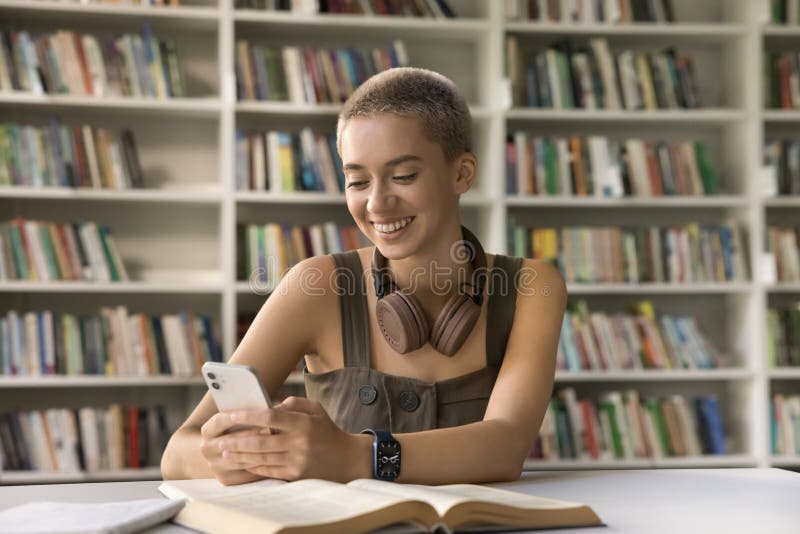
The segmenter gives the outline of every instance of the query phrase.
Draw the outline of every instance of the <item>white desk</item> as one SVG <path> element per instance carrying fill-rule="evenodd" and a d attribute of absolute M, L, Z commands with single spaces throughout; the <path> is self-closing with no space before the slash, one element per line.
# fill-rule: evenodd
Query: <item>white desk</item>
<path fill-rule="evenodd" d="M 493 485 L 499 487 L 542 496 L 578 501 L 591 505 L 608 527 L 555 530 L 558 534 L 665 533 L 713 533 L 800 534 L 800 474 L 777 469 L 666 469 L 656 470 L 551 472 L 525 472 L 520 481 Z M 0 510 L 22 503 L 39 500 L 97 502 L 158 497 L 158 481 L 0 487 Z M 189 530 L 166 524 L 146 532 L 154 534 L 185 533 Z"/>

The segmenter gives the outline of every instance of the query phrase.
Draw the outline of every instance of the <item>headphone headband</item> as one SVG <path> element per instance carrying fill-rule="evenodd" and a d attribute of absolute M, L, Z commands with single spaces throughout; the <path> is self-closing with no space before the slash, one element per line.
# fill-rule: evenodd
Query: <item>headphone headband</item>
<path fill-rule="evenodd" d="M 473 269 L 471 284 L 464 284 L 470 286 L 471 292 L 470 296 L 474 302 L 480 306 L 483 302 L 483 291 L 487 280 L 486 255 L 479 241 L 475 235 L 462 225 L 462 242 L 470 256 L 470 262 Z M 387 266 L 387 260 L 380 252 L 376 245 L 373 250 L 372 265 L 374 286 L 378 301 L 386 295 L 394 284 L 391 277 L 391 273 Z"/>

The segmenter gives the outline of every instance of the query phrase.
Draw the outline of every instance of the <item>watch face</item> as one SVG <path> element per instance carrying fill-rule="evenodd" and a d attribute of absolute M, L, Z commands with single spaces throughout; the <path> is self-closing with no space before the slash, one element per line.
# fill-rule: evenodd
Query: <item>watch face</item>
<path fill-rule="evenodd" d="M 380 478 L 395 478 L 399 475 L 400 469 L 400 446 L 399 442 L 385 441 L 379 441 L 377 448 L 377 473 Z"/>

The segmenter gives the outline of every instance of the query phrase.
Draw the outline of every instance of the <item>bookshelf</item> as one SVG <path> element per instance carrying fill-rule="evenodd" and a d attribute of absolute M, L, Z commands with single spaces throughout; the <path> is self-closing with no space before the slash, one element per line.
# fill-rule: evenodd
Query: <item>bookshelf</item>
<path fill-rule="evenodd" d="M 591 224 L 599 220 L 620 224 L 679 224 L 696 221 L 713 224 L 730 218 L 740 224 L 745 241 L 750 278 L 745 282 L 689 284 L 569 284 L 570 298 L 585 298 L 594 310 L 616 310 L 635 299 L 650 299 L 661 313 L 690 313 L 708 319 L 710 339 L 729 356 L 730 368 L 715 370 L 557 373 L 556 388 L 573 385 L 581 396 L 593 397 L 609 389 L 634 387 L 645 393 L 716 393 L 720 398 L 730 455 L 600 462 L 527 462 L 530 469 L 771 466 L 800 467 L 800 458 L 770 456 L 768 405 L 772 392 L 797 392 L 800 370 L 767 368 L 764 344 L 766 307 L 800 300 L 800 285 L 764 282 L 760 261 L 766 226 L 773 220 L 798 222 L 799 198 L 764 198 L 761 192 L 761 146 L 765 135 L 789 132 L 800 122 L 800 112 L 763 110 L 761 95 L 763 49 L 800 47 L 800 28 L 767 25 L 767 0 L 712 1 L 673 0 L 677 24 L 549 24 L 505 20 L 504 2 L 450 0 L 460 19 L 453 20 L 337 15 L 305 15 L 233 9 L 233 0 L 196 0 L 175 8 L 68 4 L 51 0 L 0 0 L 0 16 L 13 27 L 91 31 L 104 35 L 137 30 L 146 19 L 157 36 L 167 32 L 177 40 L 187 78 L 188 97 L 168 100 L 0 93 L 0 121 L 36 122 L 55 114 L 63 120 L 134 130 L 148 186 L 145 190 L 93 191 L 0 187 L 0 212 L 27 217 L 64 220 L 88 218 L 110 225 L 133 280 L 124 284 L 0 282 L 0 310 L 93 311 L 103 305 L 126 305 L 129 309 L 152 314 L 187 309 L 210 314 L 218 323 L 225 355 L 236 347 L 236 314 L 257 311 L 269 289 L 236 279 L 236 224 L 245 222 L 307 224 L 328 221 L 351 223 L 342 195 L 236 191 L 234 185 L 234 130 L 240 128 L 334 131 L 339 104 L 312 105 L 236 100 L 234 53 L 236 38 L 250 38 L 268 44 L 379 45 L 403 39 L 412 65 L 439 70 L 459 84 L 471 107 L 480 175 L 474 191 L 462 198 L 463 223 L 477 232 L 488 252 L 507 252 L 506 225 L 511 218 L 529 226 Z M 629 136 L 670 140 L 701 139 L 709 145 L 724 191 L 710 197 L 630 198 L 523 197 L 505 195 L 505 137 L 517 129 L 547 134 Z M 528 44 L 544 44 L 564 36 L 582 43 L 591 37 L 604 36 L 612 47 L 653 50 L 672 44 L 696 59 L 703 109 L 626 112 L 513 108 L 504 72 L 505 37 L 511 35 Z M 167 377 L 130 378 L 52 377 L 16 379 L 0 379 L 0 410 L 92 405 L 163 403 L 173 429 L 203 394 L 202 380 Z M 0 474 L 0 483 L 158 478 L 156 470 L 120 471 L 75 475 L 18 472 Z M 302 383 L 291 376 L 286 391 L 302 392 Z"/>

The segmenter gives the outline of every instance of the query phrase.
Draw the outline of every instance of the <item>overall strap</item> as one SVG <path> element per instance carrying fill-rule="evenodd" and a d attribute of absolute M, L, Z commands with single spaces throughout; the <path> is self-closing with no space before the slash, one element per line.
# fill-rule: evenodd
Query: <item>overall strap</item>
<path fill-rule="evenodd" d="M 361 262 L 357 251 L 353 250 L 346 252 L 332 254 L 336 267 L 336 283 L 339 296 L 343 355 L 345 367 L 369 367 L 370 363 L 369 346 L 369 318 L 366 289 Z"/>
<path fill-rule="evenodd" d="M 493 266 L 489 274 L 488 286 L 487 290 L 489 295 L 487 314 L 486 349 L 487 366 L 499 368 L 502 364 L 508 339 L 514 318 L 517 294 L 517 275 L 522 264 L 523 258 L 496 254 Z"/>

